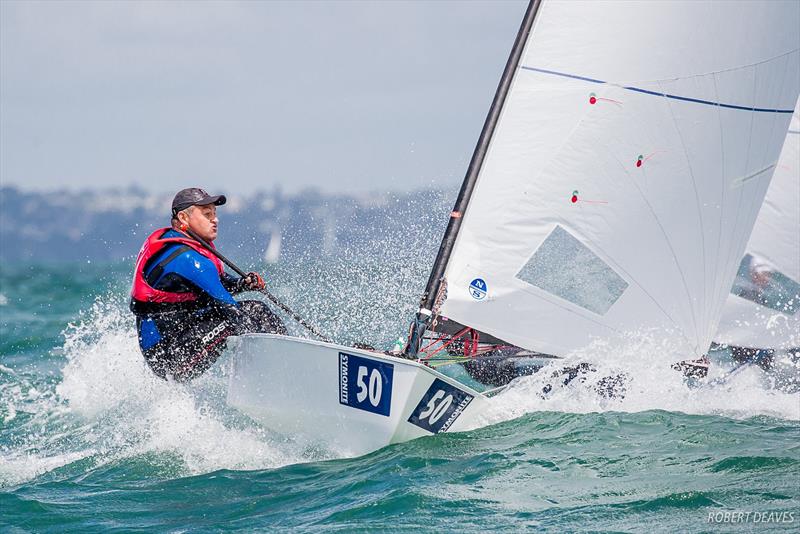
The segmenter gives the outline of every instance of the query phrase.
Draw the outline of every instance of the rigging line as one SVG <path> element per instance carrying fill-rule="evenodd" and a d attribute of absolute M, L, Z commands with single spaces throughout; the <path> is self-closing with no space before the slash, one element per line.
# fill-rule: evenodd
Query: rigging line
<path fill-rule="evenodd" d="M 702 310 L 706 309 L 707 289 L 706 256 L 705 233 L 702 209 L 701 208 L 700 196 L 685 141 L 676 119 L 670 102 L 667 99 L 667 109 L 678 137 L 680 141 L 693 189 L 696 203 L 696 207 L 700 229 L 702 258 L 703 294 L 703 300 Z M 691 308 L 696 340 L 699 337 L 699 331 L 695 307 L 690 294 L 689 296 L 689 303 Z"/>
<path fill-rule="evenodd" d="M 444 343 L 439 347 L 432 353 L 431 353 L 426 357 L 420 357 L 419 360 L 427 360 L 434 355 L 439 352 L 447 348 L 451 344 L 455 342 L 463 336 L 471 328 L 467 327 L 464 327 L 447 341 L 443 342 L 441 338 L 434 339 L 434 340 L 424 347 L 420 349 L 419 353 L 428 354 L 428 350 L 432 348 L 436 343 Z"/>
<path fill-rule="evenodd" d="M 732 104 L 728 104 L 678 95 L 669 94 L 631 86 L 626 86 L 606 81 L 573 74 L 521 65 L 520 69 L 526 70 L 589 82 L 591 83 L 608 85 L 621 88 L 625 90 L 682 101 L 744 111 L 771 113 L 793 113 L 793 109 L 765 108 L 748 107 Z"/>

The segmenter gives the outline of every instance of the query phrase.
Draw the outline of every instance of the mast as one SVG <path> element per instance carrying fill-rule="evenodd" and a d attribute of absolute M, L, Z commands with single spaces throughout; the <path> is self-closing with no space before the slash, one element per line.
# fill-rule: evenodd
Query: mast
<path fill-rule="evenodd" d="M 542 0 L 530 0 L 482 130 L 457 198 L 424 291 L 420 300 L 420 307 L 411 326 L 411 331 L 405 351 L 408 356 L 415 357 L 420 347 L 422 338 L 432 316 L 432 310 L 440 288 L 461 224 L 462 218 L 465 213 L 482 167 L 484 160 L 513 80 L 536 15 Z"/>

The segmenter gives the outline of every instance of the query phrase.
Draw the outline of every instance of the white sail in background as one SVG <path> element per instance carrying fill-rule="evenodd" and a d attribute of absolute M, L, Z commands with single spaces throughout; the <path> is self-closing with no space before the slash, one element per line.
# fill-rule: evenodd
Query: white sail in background
<path fill-rule="evenodd" d="M 800 1 L 768 2 L 543 2 L 537 14 L 446 269 L 447 295 L 440 314 L 522 347 L 552 354 L 564 354 L 597 339 L 640 329 L 664 330 L 681 351 L 698 355 L 706 353 L 781 150 L 800 85 Z"/>
<path fill-rule="evenodd" d="M 274 225 L 271 230 L 269 243 L 264 253 L 264 261 L 269 264 L 277 263 L 280 259 L 281 252 L 282 236 L 280 228 L 276 225 Z"/>
<path fill-rule="evenodd" d="M 798 101 L 774 175 L 755 225 L 731 293 L 726 301 L 715 342 L 744 347 L 768 349 L 787 349 L 800 347 L 800 101 Z"/>

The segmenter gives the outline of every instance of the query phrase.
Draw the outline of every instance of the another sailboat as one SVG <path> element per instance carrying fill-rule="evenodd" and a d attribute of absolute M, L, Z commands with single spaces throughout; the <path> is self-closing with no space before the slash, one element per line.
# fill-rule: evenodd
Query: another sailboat
<path fill-rule="evenodd" d="M 731 291 L 727 298 L 715 341 L 728 347 L 736 361 L 743 362 L 749 361 L 767 368 L 772 367 L 775 358 L 797 353 L 794 359 L 800 359 L 800 102 L 798 102 L 777 166 Z"/>
<path fill-rule="evenodd" d="M 277 223 L 273 223 L 270 227 L 270 239 L 264 253 L 264 261 L 269 264 L 274 264 L 279 262 L 281 254 L 282 238 L 281 230 Z"/>
<path fill-rule="evenodd" d="M 402 358 L 326 343 L 264 335 L 244 335 L 231 353 L 230 403 L 270 427 L 357 453 L 427 434 L 470 427 L 488 402 L 485 396 L 430 368 L 436 356 L 457 346 L 465 359 L 486 351 L 513 350 L 537 357 L 567 354 L 596 340 L 644 330 L 666 336 L 683 356 L 698 357 L 705 355 L 779 155 L 800 86 L 800 47 L 796 24 L 800 13 L 798 2 L 693 2 L 689 3 L 533 2 L 528 7 L 450 219 Z"/>

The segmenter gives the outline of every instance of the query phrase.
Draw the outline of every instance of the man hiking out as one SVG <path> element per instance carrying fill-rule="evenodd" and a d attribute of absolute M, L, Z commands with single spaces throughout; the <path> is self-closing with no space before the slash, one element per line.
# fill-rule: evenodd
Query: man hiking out
<path fill-rule="evenodd" d="M 195 235 L 212 246 L 218 234 L 216 207 L 226 203 L 225 195 L 212 196 L 200 188 L 187 188 L 177 193 L 172 202 L 171 228 L 158 229 L 147 238 L 137 257 L 130 306 L 136 316 L 139 345 L 149 366 L 157 376 L 182 381 L 192 379 L 207 370 L 215 361 L 224 347 L 228 336 L 255 332 L 284 334 L 286 330 L 280 319 L 261 301 L 235 301 L 232 295 L 249 290 L 259 290 L 265 287 L 263 279 L 253 271 L 243 278 L 234 278 L 225 272 L 222 262 L 200 242 L 190 236 Z"/>

